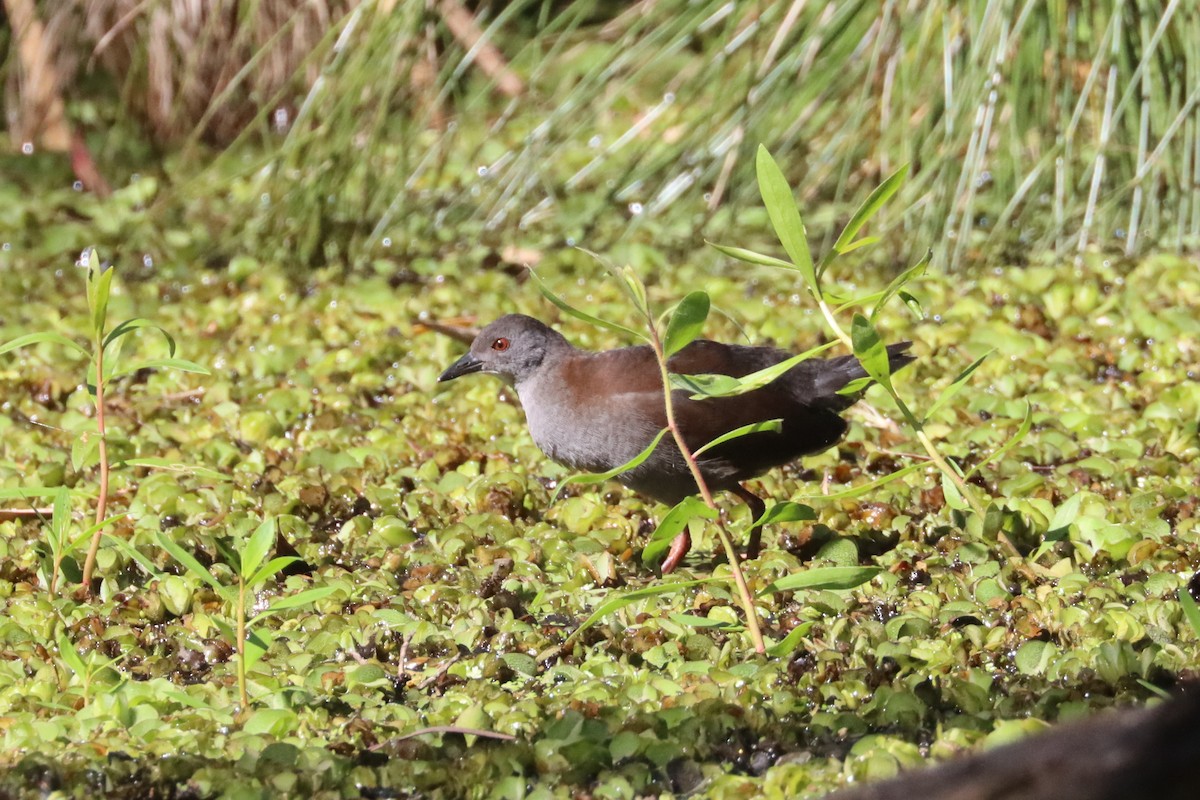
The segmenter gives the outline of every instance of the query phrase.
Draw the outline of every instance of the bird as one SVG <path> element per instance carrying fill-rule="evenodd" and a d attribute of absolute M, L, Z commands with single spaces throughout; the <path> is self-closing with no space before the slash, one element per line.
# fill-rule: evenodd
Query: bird
<path fill-rule="evenodd" d="M 439 383 L 475 373 L 493 374 L 515 389 L 535 445 L 552 460 L 576 471 L 607 472 L 625 464 L 646 449 L 667 423 L 661 371 L 654 350 L 646 344 L 596 352 L 577 348 L 560 333 L 533 317 L 510 313 L 485 326 L 473 339 L 468 351 L 440 374 Z M 753 423 L 782 419 L 780 430 L 757 432 L 727 440 L 696 457 L 700 471 L 710 491 L 729 491 L 749 505 L 752 521 L 761 519 L 766 503 L 741 484 L 776 467 L 830 448 L 844 436 L 849 424 L 839 415 L 863 394 L 841 395 L 838 390 L 868 374 L 853 355 L 802 360 L 771 383 L 741 395 L 693 400 L 687 390 L 672 391 L 673 414 L 686 446 L 693 452 L 728 432 Z M 668 369 L 675 374 L 718 374 L 739 378 L 786 360 L 792 354 L 773 347 L 728 344 L 697 338 L 669 358 Z M 674 439 L 667 435 L 643 463 L 617 476 L 617 480 L 639 493 L 671 506 L 700 491 Z M 678 536 L 660 567 L 664 575 L 675 569 L 691 547 L 686 531 Z M 911 341 L 887 347 L 892 372 L 916 360 L 908 353 Z M 760 526 L 752 526 L 746 557 L 757 558 L 761 541 Z"/>

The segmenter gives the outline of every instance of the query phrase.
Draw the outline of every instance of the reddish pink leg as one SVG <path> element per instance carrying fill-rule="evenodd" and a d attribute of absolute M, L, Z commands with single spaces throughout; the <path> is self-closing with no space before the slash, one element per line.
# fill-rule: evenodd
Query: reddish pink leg
<path fill-rule="evenodd" d="M 661 569 L 663 575 L 669 574 L 675 570 L 679 564 L 689 551 L 691 546 L 691 539 L 689 533 L 685 531 L 678 534 L 673 541 L 667 556 L 663 561 Z"/>

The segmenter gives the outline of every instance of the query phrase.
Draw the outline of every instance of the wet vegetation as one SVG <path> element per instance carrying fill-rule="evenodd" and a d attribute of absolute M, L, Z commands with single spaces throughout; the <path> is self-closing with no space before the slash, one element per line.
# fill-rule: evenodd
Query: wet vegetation
<path fill-rule="evenodd" d="M 6 155 L 0 203 L 0 342 L 19 342 L 0 356 L 0 797 L 634 797 L 652 795 L 811 797 L 1008 741 L 1114 707 L 1151 704 L 1194 676 L 1200 652 L 1199 462 L 1200 274 L 1185 253 L 1195 242 L 1195 11 L 1152 16 L 1134 2 L 1114 18 L 1066 5 L 1039 12 L 951 11 L 934 2 L 901 32 L 898 3 L 873 14 L 806 5 L 796 18 L 728 17 L 703 2 L 655 29 L 653 12 L 518 2 L 509 13 L 475 6 L 538 101 L 496 98 L 503 74 L 468 70 L 460 42 L 406 5 L 373 26 L 365 4 L 321 34 L 304 66 L 325 65 L 283 127 L 200 124 L 103 140 L 101 121 L 132 132 L 115 92 L 71 101 L 116 189 L 109 198 L 75 190 L 52 154 Z M 632 343 L 630 335 L 579 321 L 563 305 L 632 328 L 642 323 L 637 286 L 651 322 L 666 308 L 691 317 L 661 333 L 754 341 L 800 351 L 825 344 L 870 361 L 874 342 L 912 340 L 917 362 L 867 392 L 839 446 L 758 479 L 755 492 L 794 509 L 766 530 L 762 555 L 741 565 L 746 588 L 735 586 L 721 529 L 693 508 L 691 555 L 665 579 L 640 557 L 669 511 L 611 482 L 574 482 L 532 444 L 514 393 L 494 380 L 435 383 L 463 347 L 451 333 L 515 311 L 547 320 L 576 343 L 597 349 Z M 411 73 L 430 49 L 438 57 L 428 83 L 377 84 L 383 46 Z M 719 74 L 757 75 L 726 109 L 701 104 Z M 762 188 L 761 140 L 779 163 L 774 191 Z M 394 46 L 403 30 L 435 32 L 426 51 Z M 785 102 L 783 75 L 823 71 Z M 808 228 L 779 215 L 785 194 L 796 196 Z M 721 501 L 733 532 L 749 525 L 742 504 Z M 961 92 L 937 107 L 947 75 Z M 1045 62 L 1048 89 L 1027 89 Z M 885 182 L 906 161 L 908 181 Z"/>

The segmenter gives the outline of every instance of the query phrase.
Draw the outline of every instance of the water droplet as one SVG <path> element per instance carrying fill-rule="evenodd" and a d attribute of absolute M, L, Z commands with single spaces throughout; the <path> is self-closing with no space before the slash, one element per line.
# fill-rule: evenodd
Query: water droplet
<path fill-rule="evenodd" d="M 6 251 L 10 251 L 12 248 L 12 244 L 9 242 L 5 242 L 0 246 L 0 250 Z"/>
<path fill-rule="evenodd" d="M 671 92 L 666 92 L 663 97 L 664 102 L 669 103 L 673 103 L 675 100 L 675 93 Z"/>
<path fill-rule="evenodd" d="M 260 204 L 263 206 L 268 206 L 270 203 L 270 193 L 263 193 L 260 197 Z"/>
<path fill-rule="evenodd" d="M 32 142 L 24 142 L 21 146 L 21 152 L 26 155 L 32 155 L 34 152 L 34 146 Z"/>
<path fill-rule="evenodd" d="M 82 181 L 77 180 L 73 182 L 72 187 L 74 191 L 78 192 L 82 191 L 84 187 Z"/>
<path fill-rule="evenodd" d="M 642 214 L 644 209 L 643 204 L 639 202 L 631 202 L 628 207 L 630 213 L 636 216 Z"/>
<path fill-rule="evenodd" d="M 600 135 L 593 135 L 588 141 L 588 146 L 592 148 L 600 148 L 602 141 Z"/>
<path fill-rule="evenodd" d="M 483 177 L 487 176 L 489 172 L 489 169 L 486 165 L 477 167 L 477 172 L 478 176 Z"/>
<path fill-rule="evenodd" d="M 575 237 L 567 237 L 565 243 L 569 247 L 574 247 L 576 243 Z"/>
<path fill-rule="evenodd" d="M 144 266 L 148 268 L 152 268 L 154 266 L 154 262 L 152 256 L 148 254 L 144 254 L 142 260 Z"/>
<path fill-rule="evenodd" d="M 381 242 L 383 247 L 390 248 L 392 244 L 392 241 L 390 237 L 384 237 Z"/>
<path fill-rule="evenodd" d="M 278 132 L 282 132 L 286 131 L 289 125 L 289 114 L 286 108 L 276 108 L 273 114 L 273 122 L 275 127 Z"/>

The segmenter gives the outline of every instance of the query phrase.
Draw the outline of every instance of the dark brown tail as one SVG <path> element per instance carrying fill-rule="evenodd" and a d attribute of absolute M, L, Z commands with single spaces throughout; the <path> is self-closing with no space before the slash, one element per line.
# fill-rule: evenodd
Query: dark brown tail
<path fill-rule="evenodd" d="M 838 394 L 838 391 L 853 381 L 868 376 L 856 356 L 850 355 L 826 360 L 822 363 L 820 371 L 816 376 L 817 404 L 840 410 L 848 407 L 859 399 L 861 392 L 850 395 Z M 890 373 L 894 373 L 916 360 L 906 352 L 913 342 L 907 341 L 889 345 L 887 349 L 889 360 Z"/>

